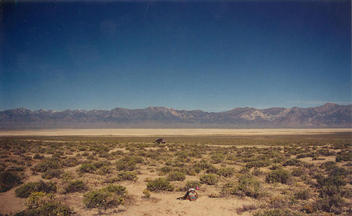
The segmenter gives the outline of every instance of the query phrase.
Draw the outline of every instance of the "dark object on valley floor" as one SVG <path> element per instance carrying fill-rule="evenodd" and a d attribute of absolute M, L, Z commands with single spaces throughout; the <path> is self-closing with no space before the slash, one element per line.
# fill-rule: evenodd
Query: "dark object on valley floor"
<path fill-rule="evenodd" d="M 193 201 L 197 200 L 198 196 L 198 194 L 194 188 L 190 188 L 183 197 L 176 198 L 180 200 L 185 200 L 187 199 L 191 201 Z"/>
<path fill-rule="evenodd" d="M 162 144 L 160 143 L 165 144 L 166 143 L 164 139 L 163 138 L 159 138 L 155 140 L 154 143 L 155 143 Z"/>

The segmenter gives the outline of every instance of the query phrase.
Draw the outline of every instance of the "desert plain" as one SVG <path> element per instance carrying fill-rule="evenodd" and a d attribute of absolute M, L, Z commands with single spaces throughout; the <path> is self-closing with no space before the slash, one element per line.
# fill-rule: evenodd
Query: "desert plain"
<path fill-rule="evenodd" d="M 0 215 L 135 215 L 154 216 L 169 215 L 173 216 L 190 215 L 219 215 L 228 216 L 241 215 L 245 216 L 308 215 L 352 215 L 352 129 L 63 129 L 61 130 L 42 130 L 0 131 Z M 196 201 L 178 200 L 191 187 L 196 188 L 199 196 Z M 163 138 L 165 143 L 153 142 L 158 138 Z"/>

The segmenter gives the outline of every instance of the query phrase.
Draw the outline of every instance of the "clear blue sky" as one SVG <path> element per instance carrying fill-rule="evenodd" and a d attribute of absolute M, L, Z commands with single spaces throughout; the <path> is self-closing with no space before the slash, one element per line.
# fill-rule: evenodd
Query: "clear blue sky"
<path fill-rule="evenodd" d="M 276 106 L 299 106 L 303 107 L 320 105 L 326 102 L 345 104 L 351 103 L 351 2 L 338 1 L 267 1 L 178 2 L 95 2 L 17 3 L 11 4 L 4 2 L 1 8 L 0 39 L 0 110 L 22 107 L 33 109 L 111 109 L 116 107 L 135 108 L 143 108 L 149 106 L 164 106 L 180 109 L 201 109 L 207 111 L 221 111 L 241 106 L 251 106 L 260 108 Z"/>

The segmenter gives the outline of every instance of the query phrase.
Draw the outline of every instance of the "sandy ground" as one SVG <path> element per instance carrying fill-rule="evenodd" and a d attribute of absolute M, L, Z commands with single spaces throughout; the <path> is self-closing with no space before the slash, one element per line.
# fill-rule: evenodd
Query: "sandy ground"
<path fill-rule="evenodd" d="M 187 200 L 177 200 L 177 197 L 183 196 L 185 192 L 169 192 L 151 193 L 151 198 L 144 198 L 142 192 L 146 188 L 145 178 L 155 178 L 152 173 L 143 168 L 136 182 L 124 181 L 119 183 L 127 188 L 130 199 L 126 201 L 126 205 L 115 208 L 103 210 L 104 209 L 89 209 L 84 206 L 83 201 L 83 193 L 60 194 L 60 192 L 56 193 L 56 199 L 71 207 L 77 216 L 119 215 L 124 216 L 134 215 L 141 216 L 162 216 L 166 215 L 175 216 L 193 215 L 198 216 L 208 215 L 213 216 L 237 216 L 236 210 L 246 205 L 254 205 L 258 204 L 257 200 L 247 197 L 209 198 L 208 195 L 214 193 L 219 190 L 203 184 L 198 192 L 199 196 L 197 200 L 192 202 Z M 0 214 L 13 214 L 25 209 L 25 199 L 18 198 L 14 195 L 16 187 L 4 193 L 0 193 Z M 87 174 L 83 179 L 93 190 L 95 184 L 100 185 L 99 180 L 100 176 L 96 176 Z M 40 175 L 32 176 L 27 168 L 25 183 L 43 180 Z M 249 216 L 252 212 L 243 212 L 240 216 Z M 74 172 L 79 166 L 66 169 Z M 192 177 L 188 176 L 187 180 L 192 180 Z"/>
<path fill-rule="evenodd" d="M 145 136 L 212 136 L 216 135 L 223 136 L 241 136 L 264 135 L 302 135 L 323 134 L 327 134 L 339 132 L 352 132 L 352 128 L 331 128 L 327 129 L 69 129 L 25 130 L 4 131 L 0 131 L 0 136 Z"/>

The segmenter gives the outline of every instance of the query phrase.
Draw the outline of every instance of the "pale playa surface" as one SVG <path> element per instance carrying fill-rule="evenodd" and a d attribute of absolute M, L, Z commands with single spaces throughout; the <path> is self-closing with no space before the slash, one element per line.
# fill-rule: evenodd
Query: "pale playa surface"
<path fill-rule="evenodd" d="M 207 136 L 211 135 L 228 136 L 240 136 L 263 135 L 301 135 L 322 134 L 326 134 L 340 132 L 352 132 L 352 128 L 341 128 L 333 129 L 335 128 L 327 129 L 57 129 L 35 130 L 26 130 L 4 131 L 0 131 L 0 136 Z"/>

